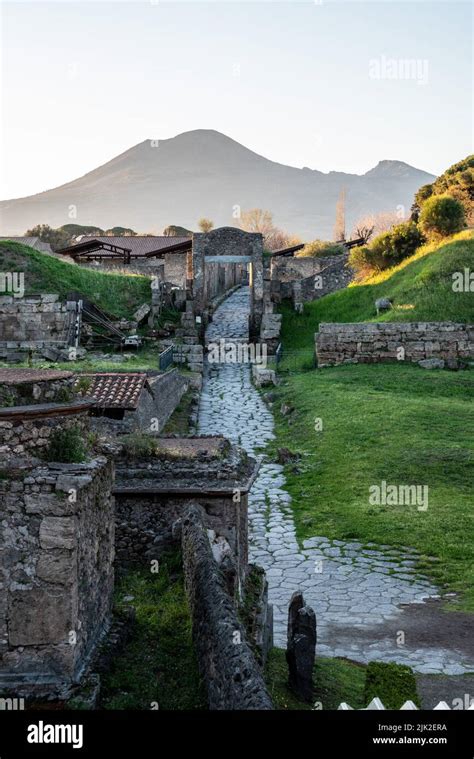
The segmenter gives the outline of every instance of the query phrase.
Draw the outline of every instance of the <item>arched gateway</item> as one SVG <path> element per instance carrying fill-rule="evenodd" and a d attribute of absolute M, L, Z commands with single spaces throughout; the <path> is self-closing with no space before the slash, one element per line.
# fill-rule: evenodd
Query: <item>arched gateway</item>
<path fill-rule="evenodd" d="M 197 233 L 193 234 L 192 249 L 188 261 L 188 278 L 192 280 L 192 288 L 195 314 L 203 314 L 207 309 L 210 279 L 223 265 L 232 275 L 231 281 L 237 282 L 236 271 L 249 271 L 250 297 L 250 336 L 259 336 L 263 310 L 264 279 L 263 274 L 263 236 L 259 233 L 251 233 L 232 227 L 222 227 L 206 233 Z"/>

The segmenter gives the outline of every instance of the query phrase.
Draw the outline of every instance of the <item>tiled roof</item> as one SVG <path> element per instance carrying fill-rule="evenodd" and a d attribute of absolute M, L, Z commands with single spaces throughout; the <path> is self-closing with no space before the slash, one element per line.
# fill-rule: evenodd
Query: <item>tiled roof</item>
<path fill-rule="evenodd" d="M 52 253 L 53 252 L 49 243 L 42 242 L 39 237 L 35 236 L 28 237 L 24 236 L 0 236 L 0 241 L 9 241 L 21 243 L 28 246 L 40 251 L 48 253 Z"/>
<path fill-rule="evenodd" d="M 95 240 L 124 248 L 131 249 L 131 256 L 143 256 L 153 251 L 161 250 L 179 243 L 191 241 L 189 237 L 155 236 L 87 236 L 83 235 L 80 240 L 77 240 L 77 244 L 83 243 L 91 240 Z"/>
<path fill-rule="evenodd" d="M 47 381 L 65 379 L 73 376 L 73 372 L 67 371 L 48 369 L 39 369 L 27 368 L 23 369 L 13 368 L 0 368 L 0 384 L 17 385 L 27 383 L 35 383 L 43 381 Z"/>
<path fill-rule="evenodd" d="M 108 373 L 80 374 L 76 382 L 76 388 L 81 378 L 85 377 L 91 379 L 91 384 L 87 389 L 83 391 L 85 396 L 93 398 L 97 406 L 103 408 L 114 408 L 128 410 L 133 410 L 138 407 L 140 396 L 145 386 L 148 376 L 144 373 L 120 373 L 106 372 Z"/>

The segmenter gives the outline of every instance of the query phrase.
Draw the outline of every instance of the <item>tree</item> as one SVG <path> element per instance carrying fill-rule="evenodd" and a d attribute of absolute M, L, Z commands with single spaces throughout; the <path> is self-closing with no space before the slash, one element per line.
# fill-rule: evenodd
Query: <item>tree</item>
<path fill-rule="evenodd" d="M 26 231 L 25 236 L 34 237 L 38 237 L 42 242 L 49 243 L 53 251 L 66 247 L 70 241 L 70 235 L 65 231 L 61 229 L 54 229 L 47 224 L 39 224 L 34 227 Z"/>
<path fill-rule="evenodd" d="M 334 229 L 334 240 L 337 242 L 345 240 L 345 206 L 346 192 L 345 188 L 342 188 L 336 206 L 336 219 Z"/>
<path fill-rule="evenodd" d="M 130 228 L 126 228 L 121 226 L 116 226 L 106 230 L 105 235 L 108 236 L 137 236 L 137 232 Z"/>
<path fill-rule="evenodd" d="M 202 217 L 198 222 L 198 226 L 201 231 L 201 232 L 206 233 L 210 232 L 213 228 L 214 226 L 214 222 L 206 217 Z"/>
<path fill-rule="evenodd" d="M 372 235 L 374 230 L 374 226 L 356 226 L 354 230 L 353 235 L 356 239 L 362 239 L 366 245 Z"/>
<path fill-rule="evenodd" d="M 398 225 L 376 237 L 369 246 L 365 246 L 353 249 L 349 256 L 349 266 L 356 270 L 359 276 L 364 276 L 373 271 L 380 271 L 394 266 L 404 259 L 414 254 L 419 246 L 425 242 L 425 238 L 417 225 L 412 220 Z"/>
<path fill-rule="evenodd" d="M 385 212 L 371 213 L 367 214 L 359 218 L 354 225 L 351 235 L 352 238 L 361 237 L 364 235 L 358 234 L 358 230 L 371 230 L 369 237 L 376 237 L 404 221 L 396 212 L 390 211 L 383 211 Z"/>
<path fill-rule="evenodd" d="M 428 198 L 423 204 L 421 209 L 419 223 L 421 228 L 427 237 L 434 240 L 449 236 L 463 229 L 466 225 L 465 218 L 465 213 L 463 205 L 460 201 L 446 194 L 447 195 L 434 195 Z"/>
<path fill-rule="evenodd" d="M 431 196 L 448 195 L 461 202 L 464 208 L 467 223 L 471 225 L 474 224 L 474 155 L 470 155 L 450 167 L 431 184 L 422 186 L 415 195 L 415 201 L 411 211 L 415 214 L 420 212 L 424 202 Z"/>
<path fill-rule="evenodd" d="M 191 237 L 193 233 L 189 230 L 181 226 L 175 225 L 168 225 L 163 231 L 163 236 L 167 236 L 174 237 L 176 236 Z"/>
<path fill-rule="evenodd" d="M 256 208 L 241 212 L 239 223 L 240 228 L 246 231 L 254 233 L 259 233 L 263 235 L 265 249 L 269 251 L 273 251 L 299 244 L 299 238 L 290 234 L 274 225 L 271 211 Z"/>

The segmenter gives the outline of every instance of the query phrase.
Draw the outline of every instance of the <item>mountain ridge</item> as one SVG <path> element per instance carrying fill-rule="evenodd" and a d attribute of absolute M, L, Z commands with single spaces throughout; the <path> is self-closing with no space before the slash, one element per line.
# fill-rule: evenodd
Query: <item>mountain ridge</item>
<path fill-rule="evenodd" d="M 337 199 L 342 187 L 346 186 L 348 227 L 360 214 L 397 209 L 400 204 L 410 208 L 414 193 L 421 185 L 433 181 L 434 176 L 402 161 L 385 159 L 362 175 L 333 171 L 326 173 L 314 169 L 289 166 L 264 157 L 216 130 L 191 130 L 165 140 L 144 140 L 81 176 L 64 184 L 30 196 L 0 201 L 0 234 L 21 234 L 39 222 L 59 226 L 72 220 L 78 223 L 109 227 L 119 224 L 145 232 L 159 232 L 171 222 L 195 229 L 198 218 L 204 215 L 212 218 L 217 226 L 235 223 L 236 209 L 263 208 L 272 211 L 276 225 L 304 238 L 331 237 Z M 77 214 L 71 217 L 71 209 Z"/>

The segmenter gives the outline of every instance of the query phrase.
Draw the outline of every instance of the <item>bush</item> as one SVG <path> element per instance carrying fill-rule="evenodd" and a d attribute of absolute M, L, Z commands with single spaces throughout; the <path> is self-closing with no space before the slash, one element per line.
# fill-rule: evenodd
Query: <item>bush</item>
<path fill-rule="evenodd" d="M 410 667 L 393 663 L 371 662 L 367 665 L 364 695 L 364 699 L 366 707 L 376 696 L 382 701 L 386 709 L 398 710 L 408 700 L 413 701 L 416 705 L 420 706 L 414 673 Z"/>
<path fill-rule="evenodd" d="M 435 240 L 452 235 L 462 230 L 466 226 L 464 208 L 461 202 L 448 195 L 436 195 L 429 198 L 423 203 L 420 214 L 419 221 L 421 228 L 428 238 Z"/>
<path fill-rule="evenodd" d="M 357 273 L 361 274 L 375 270 L 382 271 L 395 265 L 404 259 L 414 254 L 416 249 L 426 240 L 415 222 L 409 221 L 398 225 L 376 237 L 370 246 L 365 246 L 351 250 L 349 258 L 349 264 Z"/>
<path fill-rule="evenodd" d="M 50 437 L 49 444 L 45 457 L 47 461 L 66 463 L 80 463 L 85 460 L 87 451 L 84 441 L 84 435 L 80 426 L 76 424 L 66 428 L 60 428 L 54 431 Z"/>
<path fill-rule="evenodd" d="M 305 246 L 302 250 L 298 252 L 297 257 L 308 257 L 331 256 L 344 254 L 347 250 L 343 244 L 329 241 L 315 240 L 305 245 Z"/>
<path fill-rule="evenodd" d="M 147 433 L 139 432 L 134 432 L 119 438 L 119 442 L 123 445 L 123 452 L 131 459 L 147 458 L 155 456 L 158 443 L 156 438 Z"/>

